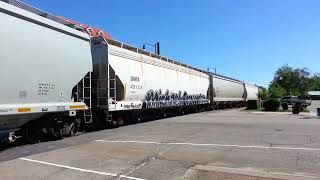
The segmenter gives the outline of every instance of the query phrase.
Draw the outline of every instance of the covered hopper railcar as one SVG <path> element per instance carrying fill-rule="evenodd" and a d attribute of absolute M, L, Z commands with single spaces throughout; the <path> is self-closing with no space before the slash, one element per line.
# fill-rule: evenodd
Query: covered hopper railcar
<path fill-rule="evenodd" d="M 259 88 L 255 85 L 253 85 L 245 83 L 246 92 L 247 96 L 246 100 L 249 101 L 247 100 L 251 101 L 250 100 L 256 101 L 260 98 L 258 98 Z"/>
<path fill-rule="evenodd" d="M 213 95 L 214 107 L 218 108 L 225 107 L 239 107 L 243 106 L 246 99 L 245 87 L 243 82 L 238 80 L 226 77 L 213 74 L 212 77 L 213 89 L 212 87 Z"/>
<path fill-rule="evenodd" d="M 73 90 L 85 75 L 92 70 L 92 65 L 90 45 L 90 37 L 87 35 L 76 30 L 11 5 L 0 1 L 0 24 L 1 28 L 0 33 L 0 82 L 1 86 L 0 95 L 0 140 L 14 141 L 17 137 L 14 133 L 18 130 L 23 130 L 18 136 L 38 136 L 38 132 L 33 127 L 29 126 L 31 121 L 37 120 L 37 125 L 44 124 L 47 132 L 51 132 L 53 136 L 59 136 L 60 131 L 57 131 L 57 124 L 62 118 L 68 122 L 69 127 L 77 117 L 77 111 L 81 114 L 83 110 L 87 109 L 87 105 L 82 102 L 76 102 L 73 98 Z"/>
<path fill-rule="evenodd" d="M 182 114 L 185 110 L 203 110 L 209 107 L 210 101 L 208 97 L 209 87 L 209 74 L 205 72 L 157 55 L 114 40 L 100 38 L 92 38 L 93 67 L 92 80 L 92 108 L 94 112 L 100 112 L 103 118 L 94 115 L 92 121 L 99 121 L 105 119 L 115 125 L 120 125 L 129 119 L 134 119 L 133 115 L 138 118 L 147 111 L 151 112 L 154 114 L 166 116 L 167 110 L 181 111 Z"/>

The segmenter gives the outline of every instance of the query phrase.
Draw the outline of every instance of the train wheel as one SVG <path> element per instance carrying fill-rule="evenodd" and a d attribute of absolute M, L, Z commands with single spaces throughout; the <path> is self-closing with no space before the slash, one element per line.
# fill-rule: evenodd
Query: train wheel
<path fill-rule="evenodd" d="M 73 122 L 69 125 L 68 130 L 68 131 L 66 135 L 68 137 L 74 136 L 78 131 L 77 127 L 76 126 L 75 122 Z"/>
<path fill-rule="evenodd" d="M 142 116 L 140 114 L 136 114 L 132 116 L 131 117 L 130 119 L 131 123 L 141 123 L 143 120 Z"/>
<path fill-rule="evenodd" d="M 143 121 L 143 117 L 142 119 L 143 116 L 141 112 L 137 111 L 133 111 L 129 116 L 128 114 L 128 119 L 127 119 L 129 124 L 134 124 L 139 123 Z"/>
<path fill-rule="evenodd" d="M 32 144 L 40 142 L 39 133 L 39 131 L 35 128 L 34 128 L 31 126 L 27 127 L 23 130 L 23 137 L 25 142 L 31 144 Z"/>
<path fill-rule="evenodd" d="M 125 121 L 123 117 L 119 117 L 118 116 L 117 121 L 118 126 L 123 126 L 125 123 Z"/>
<path fill-rule="evenodd" d="M 57 128 L 59 129 L 56 129 L 56 134 L 57 140 L 59 140 L 63 138 L 63 130 L 61 128 Z"/>
<path fill-rule="evenodd" d="M 68 137 L 73 136 L 78 132 L 80 131 L 81 119 L 78 118 L 76 119 L 70 124 L 68 128 L 69 128 L 69 130 L 67 134 L 65 135 Z"/>
<path fill-rule="evenodd" d="M 75 128 L 74 123 L 72 123 L 69 128 L 69 131 L 67 135 L 65 136 L 70 137 L 76 134 L 76 132 Z"/>
<path fill-rule="evenodd" d="M 125 121 L 123 117 L 119 117 L 115 118 L 112 122 L 114 127 L 119 127 L 124 125 L 125 123 Z"/>
<path fill-rule="evenodd" d="M 47 131 L 50 139 L 57 140 L 62 139 L 63 133 L 61 128 L 47 128 Z"/>
<path fill-rule="evenodd" d="M 8 144 L 4 142 L 0 142 L 0 151 L 2 151 L 6 149 Z"/>
<path fill-rule="evenodd" d="M 166 118 L 167 116 L 167 114 L 165 112 L 163 115 L 163 118 Z"/>
<path fill-rule="evenodd" d="M 115 120 L 110 121 L 113 123 L 110 123 L 110 127 L 113 128 L 117 128 L 117 121 Z"/>
<path fill-rule="evenodd" d="M 142 122 L 142 118 L 143 117 L 139 116 L 137 117 L 136 118 L 136 122 L 138 123 Z"/>

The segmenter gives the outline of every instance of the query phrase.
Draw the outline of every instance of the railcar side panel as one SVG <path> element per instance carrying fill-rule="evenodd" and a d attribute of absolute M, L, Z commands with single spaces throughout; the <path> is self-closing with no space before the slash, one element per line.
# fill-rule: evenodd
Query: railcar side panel
<path fill-rule="evenodd" d="M 208 104 L 207 93 L 209 86 L 209 75 L 171 63 L 161 60 L 126 50 L 115 46 L 109 45 L 109 59 L 110 67 L 114 69 L 115 73 L 123 85 L 124 97 L 118 101 L 114 110 L 139 109 L 144 108 L 163 108 L 175 106 L 182 106 L 196 104 Z M 117 89 L 117 93 L 123 90 Z"/>
<path fill-rule="evenodd" d="M 259 90 L 257 86 L 248 84 L 245 84 L 247 95 L 247 100 L 258 100 L 258 94 Z"/>
<path fill-rule="evenodd" d="M 14 128 L 23 124 L 28 121 L 33 119 L 39 115 L 30 115 L 34 113 L 44 113 L 62 111 L 69 111 L 71 106 L 81 109 L 85 109 L 85 104 L 80 102 L 78 103 L 73 102 L 71 95 L 74 87 L 88 72 L 92 71 L 92 63 L 89 36 L 68 27 L 0 1 L 0 24 L 1 28 L 0 39 L 0 57 L 1 61 L 0 70 L 0 82 L 1 86 L 0 103 L 0 116 L 9 116 L 0 118 L 0 129 Z M 20 114 L 26 114 L 22 119 Z"/>
<path fill-rule="evenodd" d="M 214 101 L 219 102 L 237 102 L 244 101 L 244 92 L 245 94 L 244 86 L 242 82 L 224 78 L 222 77 L 217 76 L 213 76 L 213 84 L 214 92 L 215 98 L 214 96 Z"/>

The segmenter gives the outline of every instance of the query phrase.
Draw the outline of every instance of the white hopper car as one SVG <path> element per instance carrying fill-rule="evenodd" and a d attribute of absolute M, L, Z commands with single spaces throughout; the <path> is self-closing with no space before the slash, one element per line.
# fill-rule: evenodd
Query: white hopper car
<path fill-rule="evenodd" d="M 76 30 L 11 5 L 0 1 L 0 82 L 1 86 L 0 103 L 0 129 L 3 139 L 15 141 L 14 131 L 24 126 L 23 134 L 26 136 L 37 136 L 38 134 L 30 134 L 34 128 L 26 124 L 32 120 L 44 118 L 44 115 L 56 115 L 46 118 L 51 119 L 58 119 L 57 116 L 68 116 L 63 119 L 74 119 L 69 116 L 75 117 L 78 110 L 83 110 L 87 108 L 86 104 L 82 102 L 74 102 L 71 96 L 72 90 L 77 84 L 88 72 L 92 71 L 92 62 L 89 36 Z M 55 132 L 53 125 L 47 130 Z"/>
<path fill-rule="evenodd" d="M 0 104 L 0 140 L 14 142 L 18 136 L 30 142 L 38 141 L 40 137 L 47 136 L 58 138 L 64 135 L 71 135 L 81 129 L 102 128 L 109 124 L 118 126 L 131 120 L 138 121 L 147 115 L 158 116 L 165 116 L 169 113 L 182 113 L 209 110 L 221 107 L 237 107 L 244 106 L 248 98 L 252 100 L 257 100 L 257 86 L 247 86 L 244 82 L 230 78 L 204 71 L 114 40 L 101 37 L 93 37 L 67 26 L 68 23 L 15 0 L 0 1 L 0 39 L 0 81 L 1 85 Z M 44 13 L 46 17 L 41 17 Z"/>
<path fill-rule="evenodd" d="M 247 94 L 246 98 L 247 102 L 249 100 L 253 100 L 257 101 L 258 99 L 259 88 L 255 85 L 253 85 L 245 83 L 245 87 L 246 93 Z"/>

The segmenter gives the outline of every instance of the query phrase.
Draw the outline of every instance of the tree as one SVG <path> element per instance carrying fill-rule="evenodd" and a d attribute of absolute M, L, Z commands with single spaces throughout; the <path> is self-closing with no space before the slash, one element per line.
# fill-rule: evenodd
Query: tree
<path fill-rule="evenodd" d="M 277 83 L 274 83 L 270 84 L 268 91 L 268 94 L 269 98 L 280 98 L 286 95 L 286 90 L 278 84 Z"/>
<path fill-rule="evenodd" d="M 269 97 L 268 90 L 265 88 L 261 86 L 259 86 L 259 88 L 258 97 L 262 100 L 267 100 Z"/>
<path fill-rule="evenodd" d="M 304 68 L 300 69 L 295 69 L 294 72 L 295 73 L 297 74 L 299 78 L 298 78 L 296 83 L 298 84 L 296 85 L 300 95 L 306 95 L 308 91 L 309 90 L 311 85 L 310 80 L 311 82 L 310 75 L 311 74 L 309 70 L 310 69 Z"/>
<path fill-rule="evenodd" d="M 310 82 L 310 85 L 309 90 L 318 91 L 320 91 L 320 74 L 315 74 L 310 80 L 309 84 Z"/>
<path fill-rule="evenodd" d="M 320 89 L 320 81 L 319 74 L 315 74 L 314 77 L 310 77 L 311 73 L 309 69 L 307 68 L 299 68 L 295 69 L 286 65 L 284 65 L 276 71 L 273 80 L 270 85 L 269 89 L 269 91 L 271 87 L 273 97 L 274 96 L 277 96 L 281 94 L 288 95 L 293 95 L 302 96 L 306 95 L 308 91 Z M 274 91 L 278 90 L 281 92 L 276 92 Z M 285 93 L 282 93 L 284 89 Z"/>
<path fill-rule="evenodd" d="M 271 84 L 272 85 L 278 85 L 287 92 L 285 93 L 287 94 L 291 94 L 291 95 L 295 94 L 295 96 L 298 92 L 298 89 L 297 89 L 299 81 L 299 71 L 295 71 L 293 68 L 288 66 L 289 65 L 284 65 L 275 72 L 274 78 Z"/>
<path fill-rule="evenodd" d="M 266 99 L 275 98 L 279 98 L 283 96 L 289 95 L 293 95 L 302 96 L 306 95 L 308 91 L 320 91 L 320 74 L 318 73 L 314 74 L 313 76 L 308 68 L 297 68 L 295 69 L 287 65 L 285 65 L 281 67 L 275 72 L 274 77 L 272 81 L 269 86 L 268 90 L 261 88 L 260 89 L 259 93 L 259 97 L 264 100 Z"/>

